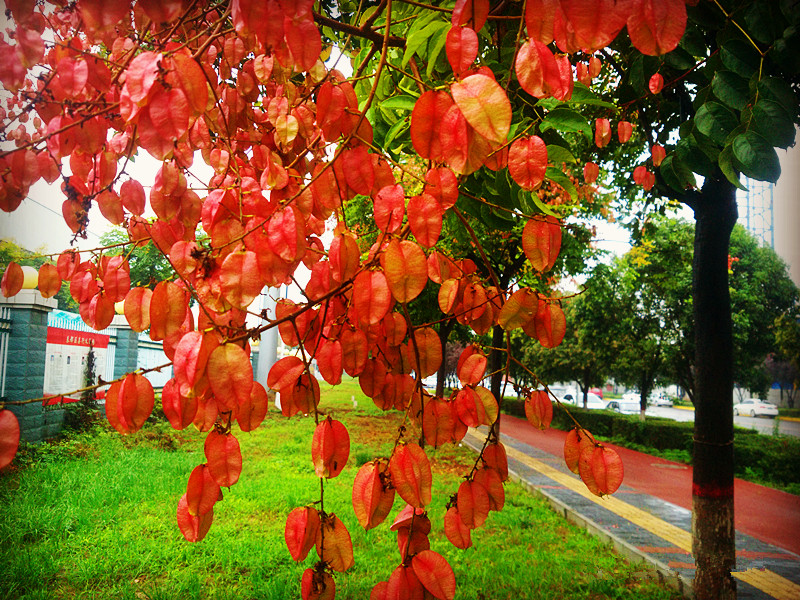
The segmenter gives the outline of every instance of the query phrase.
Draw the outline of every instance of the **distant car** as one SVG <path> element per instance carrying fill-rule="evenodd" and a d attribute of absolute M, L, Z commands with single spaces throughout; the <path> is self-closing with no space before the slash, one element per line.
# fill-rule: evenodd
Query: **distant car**
<path fill-rule="evenodd" d="M 605 409 L 607 404 L 608 403 L 595 394 L 590 392 L 587 396 L 587 409 Z M 577 402 L 575 396 L 571 393 L 567 393 L 562 399 L 563 402 L 575 405 L 579 407 L 583 407 L 583 398 L 582 394 L 577 394 Z"/>
<path fill-rule="evenodd" d="M 640 414 L 640 401 L 637 399 L 633 400 L 624 398 L 621 399 L 608 401 L 606 408 L 613 411 L 623 414 Z"/>
<path fill-rule="evenodd" d="M 777 406 L 771 403 L 759 400 L 760 399 L 750 398 L 738 403 L 733 406 L 734 415 L 739 416 L 741 415 L 753 417 L 759 416 L 778 417 L 778 410 Z"/>
<path fill-rule="evenodd" d="M 640 396 L 639 392 L 627 392 L 622 396 L 622 400 L 626 401 L 627 402 L 632 402 L 634 401 L 639 402 L 640 398 Z"/>
<path fill-rule="evenodd" d="M 648 403 L 655 406 L 659 406 L 672 407 L 673 403 L 671 399 L 664 393 L 660 393 L 656 394 L 654 392 L 648 399 Z"/>

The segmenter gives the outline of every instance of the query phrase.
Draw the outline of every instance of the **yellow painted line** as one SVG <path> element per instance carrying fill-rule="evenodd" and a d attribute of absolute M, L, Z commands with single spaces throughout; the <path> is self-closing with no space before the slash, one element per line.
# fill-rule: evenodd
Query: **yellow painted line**
<path fill-rule="evenodd" d="M 788 579 L 768 570 L 752 569 L 746 571 L 732 573 L 735 577 L 766 593 L 777 600 L 797 600 L 800 596 L 800 586 Z"/>
<path fill-rule="evenodd" d="M 599 497 L 591 493 L 579 478 L 558 470 L 507 445 L 505 449 L 508 456 L 539 472 L 547 477 L 597 504 L 604 507 L 625 519 L 669 542 L 675 546 L 690 553 L 692 549 L 692 538 L 691 533 L 669 523 L 645 511 L 612 496 Z M 733 572 L 733 576 L 751 585 L 778 600 L 797 600 L 800 596 L 800 585 L 769 570 L 749 569 L 743 572 Z"/>
<path fill-rule="evenodd" d="M 599 497 L 590 492 L 579 478 L 558 470 L 513 448 L 506 446 L 506 452 L 508 456 L 538 471 L 549 478 L 584 497 L 669 542 L 673 545 L 688 552 L 692 550 L 692 540 L 691 533 L 664 521 L 641 509 L 611 496 Z"/>

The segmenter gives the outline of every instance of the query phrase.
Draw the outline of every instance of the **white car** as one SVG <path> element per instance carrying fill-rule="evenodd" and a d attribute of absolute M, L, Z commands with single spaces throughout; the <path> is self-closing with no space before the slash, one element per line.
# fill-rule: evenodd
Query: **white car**
<path fill-rule="evenodd" d="M 606 408 L 613 411 L 623 414 L 640 414 L 640 401 L 637 399 L 624 398 L 617 400 L 611 399 L 613 400 L 608 401 Z"/>
<path fill-rule="evenodd" d="M 587 396 L 587 409 L 605 409 L 608 403 L 595 394 L 590 392 Z M 562 398 L 562 402 L 575 405 L 579 407 L 583 407 L 583 396 L 580 392 L 576 398 L 572 393 L 568 393 Z"/>
<path fill-rule="evenodd" d="M 652 404 L 656 406 L 661 406 L 672 407 L 673 403 L 664 392 L 660 393 L 652 393 L 648 399 L 648 403 Z"/>
<path fill-rule="evenodd" d="M 776 405 L 755 398 L 751 398 L 733 405 L 733 411 L 735 416 L 739 416 L 741 415 L 753 417 L 759 416 L 778 417 L 778 409 Z"/>

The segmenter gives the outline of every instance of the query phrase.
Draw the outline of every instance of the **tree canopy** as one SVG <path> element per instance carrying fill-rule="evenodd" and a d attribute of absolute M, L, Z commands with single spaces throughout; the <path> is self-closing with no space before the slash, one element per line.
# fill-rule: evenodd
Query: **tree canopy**
<path fill-rule="evenodd" d="M 650 220 L 629 252 L 594 270 L 585 285 L 585 291 L 566 306 L 567 331 L 562 345 L 550 351 L 519 337 L 526 362 L 545 381 L 578 381 L 582 388 L 602 385 L 609 376 L 621 384 L 638 389 L 644 402 L 656 382 L 679 385 L 692 400 L 696 396 L 692 375 L 695 369 L 693 310 L 690 290 L 694 228 L 690 222 L 674 218 L 657 217 Z M 759 396 L 766 395 L 765 359 L 787 345 L 778 343 L 790 334 L 782 324 L 792 322 L 789 316 L 798 299 L 798 290 L 788 275 L 786 265 L 772 249 L 760 245 L 756 238 L 739 225 L 733 231 L 730 249 L 731 289 L 735 355 L 734 371 L 737 385 Z M 595 370 L 593 364 L 604 368 Z M 792 355 L 790 350 L 781 356 Z"/>

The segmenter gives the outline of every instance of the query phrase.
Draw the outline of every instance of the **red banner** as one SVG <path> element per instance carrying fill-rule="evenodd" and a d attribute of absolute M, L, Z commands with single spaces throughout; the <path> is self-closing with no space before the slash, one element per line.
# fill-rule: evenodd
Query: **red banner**
<path fill-rule="evenodd" d="M 57 328 L 50 327 L 48 330 L 46 344 L 55 344 L 79 346 L 88 347 L 92 343 L 95 348 L 107 348 L 109 343 L 110 336 L 96 333 Z"/>

